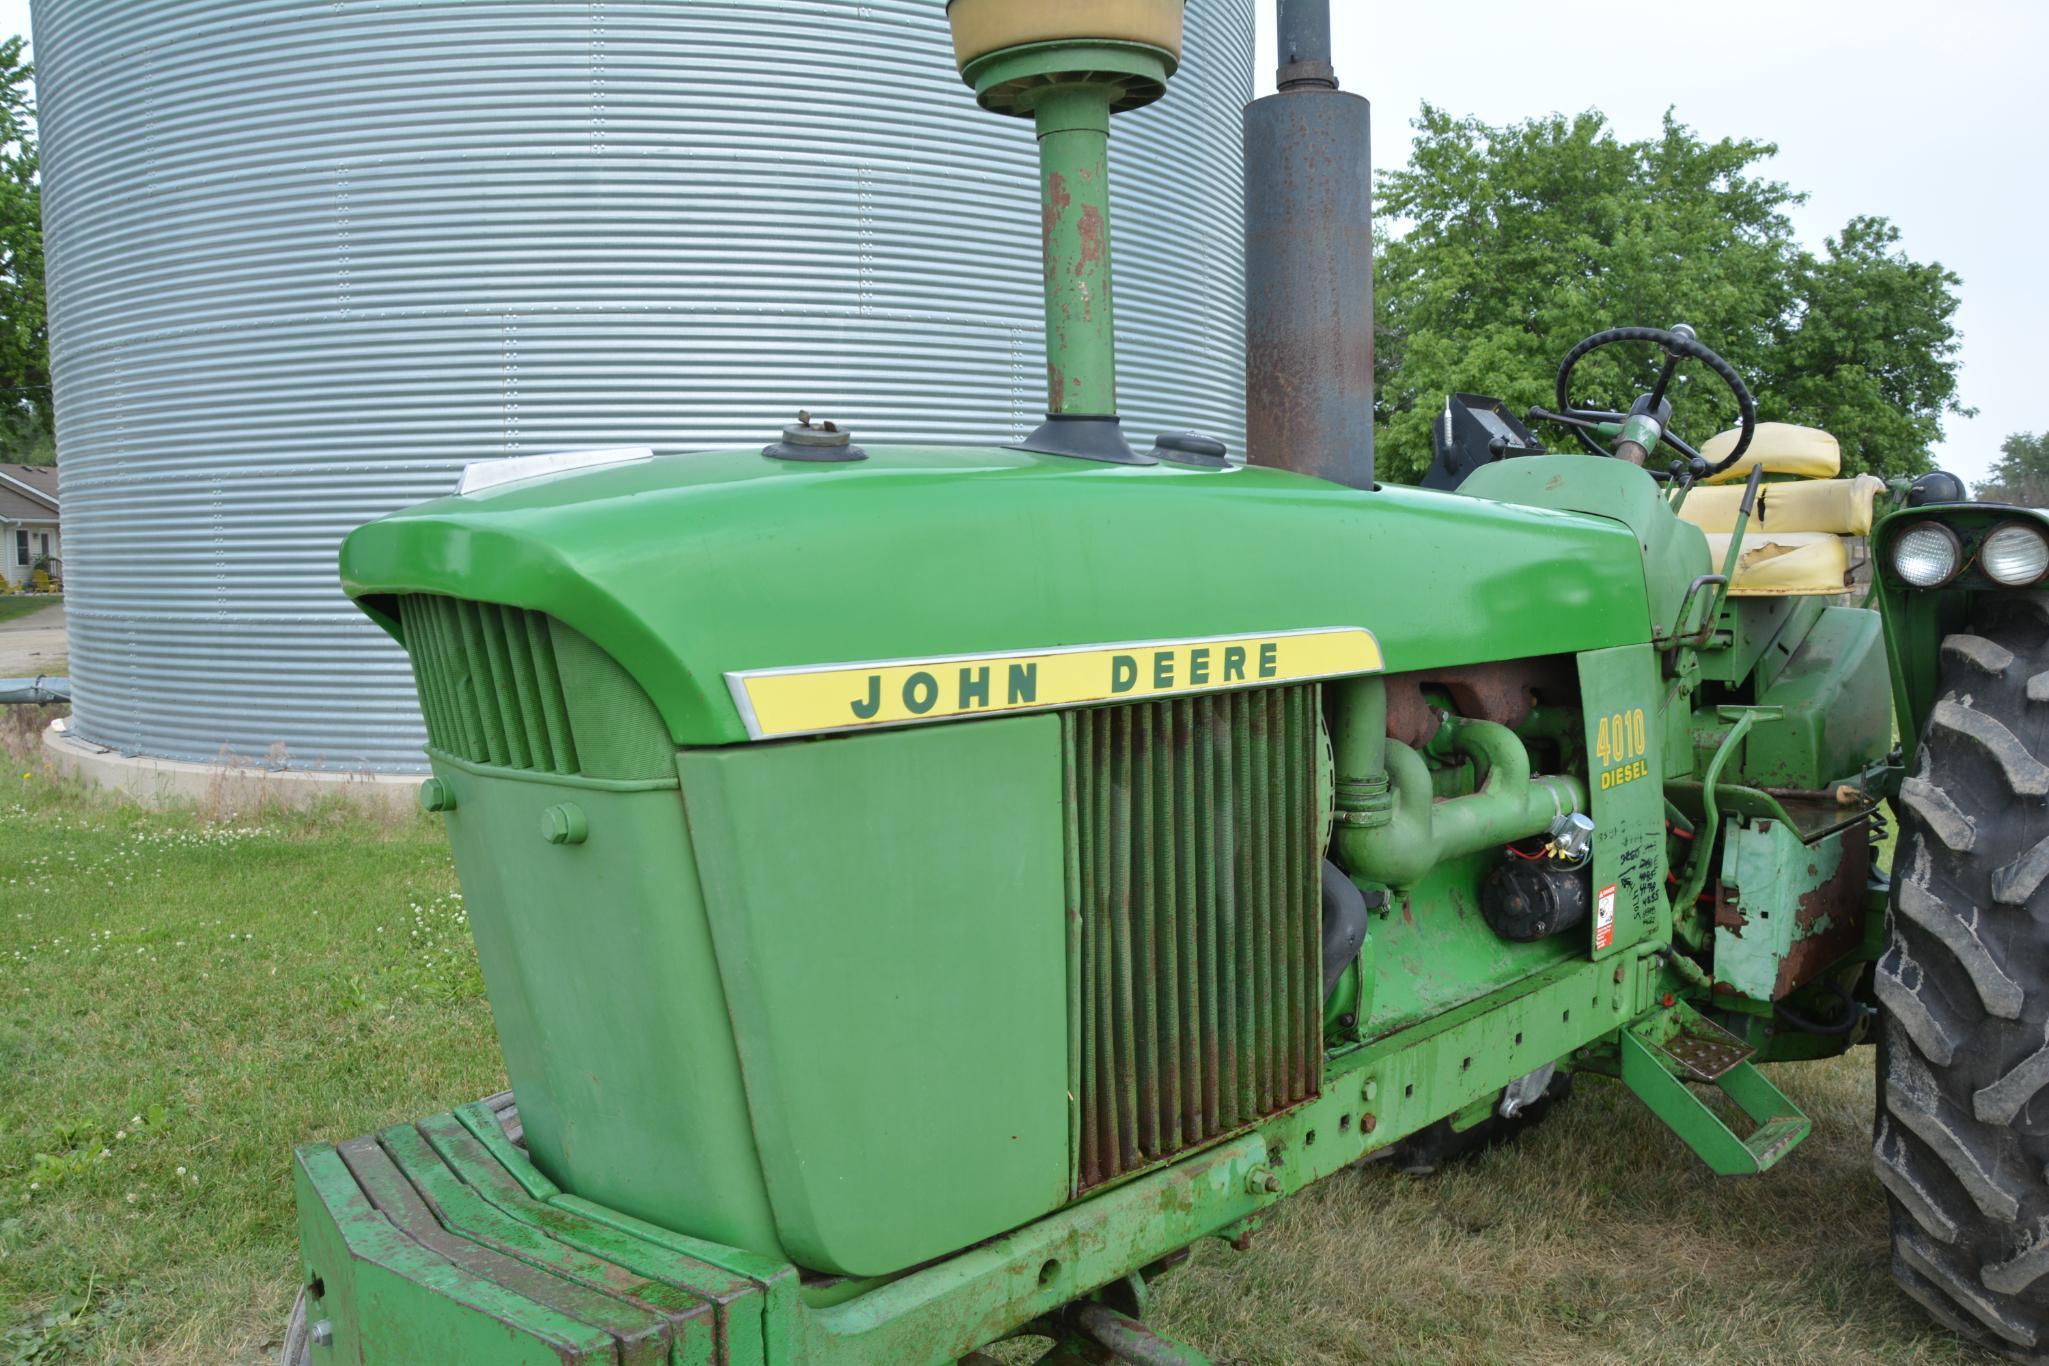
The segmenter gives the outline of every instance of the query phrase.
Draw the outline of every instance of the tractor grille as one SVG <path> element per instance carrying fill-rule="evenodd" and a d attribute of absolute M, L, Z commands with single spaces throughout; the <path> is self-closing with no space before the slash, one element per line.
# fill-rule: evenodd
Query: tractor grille
<path fill-rule="evenodd" d="M 409 595 L 400 601 L 401 624 L 411 656 L 430 742 L 442 751 L 479 764 L 571 775 L 581 771 L 548 616 L 530 610 L 430 595 Z"/>
<path fill-rule="evenodd" d="M 598 779 L 675 784 L 675 746 L 658 708 L 625 669 L 587 637 L 544 613 L 510 606 L 416 593 L 398 599 L 399 617 L 432 747 L 457 759 L 497 768 Z"/>
<path fill-rule="evenodd" d="M 1306 686 L 1079 711 L 1065 715 L 1068 899 L 1074 928 L 1071 1081 L 1078 1111 L 1076 1190 L 1085 1190 L 1222 1135 L 1317 1094 L 1320 1072 L 1320 918 L 1317 688 Z"/>

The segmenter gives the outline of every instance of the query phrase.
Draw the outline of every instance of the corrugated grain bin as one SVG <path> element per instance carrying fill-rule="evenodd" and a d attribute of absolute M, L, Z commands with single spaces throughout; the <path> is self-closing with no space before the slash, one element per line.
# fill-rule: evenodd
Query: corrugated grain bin
<path fill-rule="evenodd" d="M 975 115 L 954 71 L 940 0 L 627 3 L 593 0 L 38 0 L 34 8 L 77 737 L 125 752 L 206 761 L 230 754 L 306 767 L 395 771 L 419 767 L 423 734 L 405 659 L 340 596 L 334 554 L 344 532 L 393 508 L 447 492 L 465 461 L 590 445 L 648 445 L 663 453 L 767 442 L 800 407 L 841 420 L 870 441 L 1009 441 L 1035 426 L 1044 400 L 1031 128 Z M 1191 427 L 1243 444 L 1238 109 L 1251 92 L 1252 0 L 1200 0 L 1190 6 L 1184 71 L 1165 102 L 1120 123 L 1116 183 L 1124 414 L 1134 438 Z"/>

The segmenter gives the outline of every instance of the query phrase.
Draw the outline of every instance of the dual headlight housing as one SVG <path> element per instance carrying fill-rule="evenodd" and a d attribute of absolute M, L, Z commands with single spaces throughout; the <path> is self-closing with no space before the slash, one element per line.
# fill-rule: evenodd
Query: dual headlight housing
<path fill-rule="evenodd" d="M 2049 575 L 2049 528 L 2026 520 L 2005 520 L 1986 530 L 1953 527 L 1940 520 L 1920 520 L 1891 536 L 1887 557 L 1892 572 L 1911 589 L 1930 589 L 1948 585 L 1973 566 L 1995 586 L 2014 588 L 2032 587 Z"/>

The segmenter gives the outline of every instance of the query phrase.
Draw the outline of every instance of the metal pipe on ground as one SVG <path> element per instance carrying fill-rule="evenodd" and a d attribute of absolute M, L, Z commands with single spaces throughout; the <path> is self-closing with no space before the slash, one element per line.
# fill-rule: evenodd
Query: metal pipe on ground
<path fill-rule="evenodd" d="M 39 676 L 35 678 L 0 678 L 0 705 L 46 705 L 71 702 L 71 685 L 68 677 L 49 677 Z"/>
<path fill-rule="evenodd" d="M 1244 114 L 1248 460 L 1368 490 L 1374 485 L 1370 105 L 1362 97 L 1339 90 L 1330 57 L 1328 0 L 1278 0 L 1279 91 L 1249 104 Z"/>

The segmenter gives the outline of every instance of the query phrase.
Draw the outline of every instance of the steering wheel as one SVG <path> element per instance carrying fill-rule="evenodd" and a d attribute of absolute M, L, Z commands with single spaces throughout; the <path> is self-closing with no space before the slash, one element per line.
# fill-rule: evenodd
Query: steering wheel
<path fill-rule="evenodd" d="M 1607 456 L 1620 454 L 1601 445 L 1590 430 L 1597 423 L 1629 424 L 1632 418 L 1647 418 L 1656 424 L 1656 440 L 1673 447 L 1690 462 L 1696 478 L 1710 477 L 1732 468 L 1750 446 L 1756 430 L 1755 401 L 1736 370 L 1712 350 L 1699 342 L 1692 328 L 1682 324 L 1670 330 L 1639 327 L 1613 328 L 1588 337 L 1576 344 L 1565 357 L 1558 372 L 1556 390 L 1559 413 L 1544 415 L 1564 420 L 1591 454 Z M 1680 365 L 1689 359 L 1701 362 L 1720 378 L 1737 399 L 1741 421 L 1739 438 L 1729 456 L 1709 467 L 1696 448 L 1663 427 L 1670 411 L 1665 395 Z M 1635 403 L 1631 414 L 1574 407 L 1570 398 L 1570 382 L 1578 362 L 1598 349 L 1623 342 L 1647 342 L 1657 345 L 1667 358 L 1653 390 Z M 1631 439 L 1626 435 L 1618 447 Z"/>

